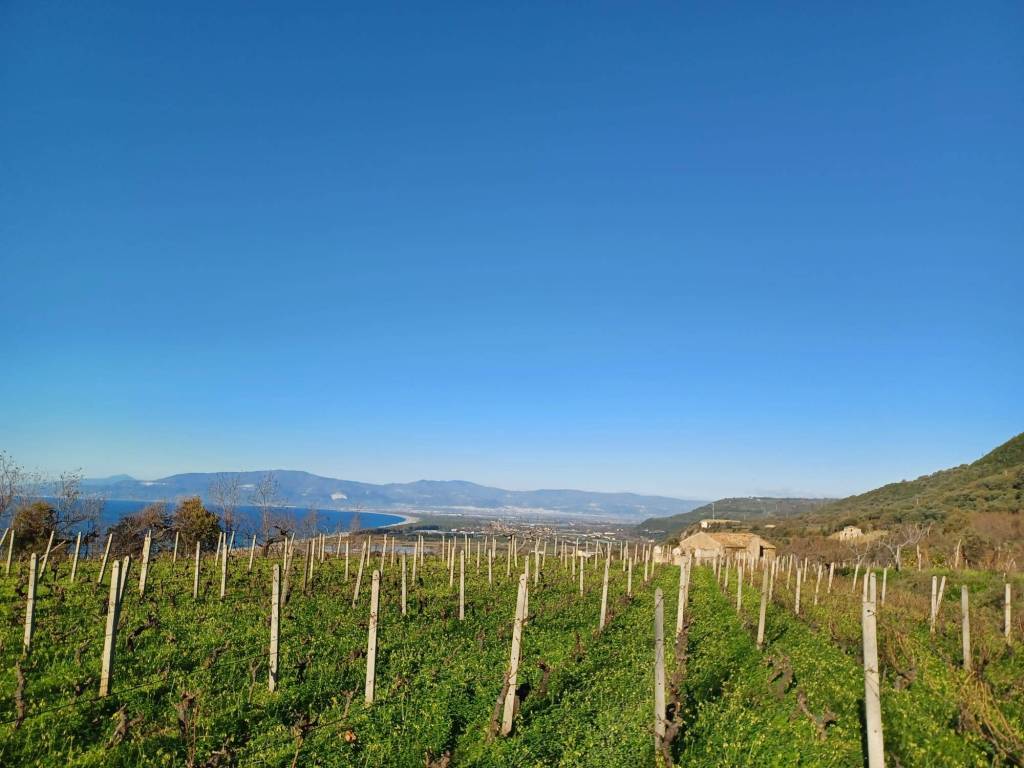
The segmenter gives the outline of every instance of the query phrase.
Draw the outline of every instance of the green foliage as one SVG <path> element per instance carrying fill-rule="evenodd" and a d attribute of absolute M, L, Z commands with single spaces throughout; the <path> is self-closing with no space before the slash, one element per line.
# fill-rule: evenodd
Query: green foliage
<path fill-rule="evenodd" d="M 221 527 L 218 517 L 203 506 L 199 496 L 185 499 L 179 503 L 174 512 L 171 524 L 173 529 L 181 534 L 181 543 L 185 548 L 190 553 L 198 541 L 202 549 L 206 550 L 216 547 L 217 541 L 221 532 Z"/>
<path fill-rule="evenodd" d="M 55 531 L 57 526 L 57 514 L 53 506 L 44 501 L 40 500 L 23 504 L 16 509 L 13 518 L 12 525 L 15 536 L 15 545 L 18 550 L 24 552 L 42 552 L 46 548 L 51 532 Z"/>

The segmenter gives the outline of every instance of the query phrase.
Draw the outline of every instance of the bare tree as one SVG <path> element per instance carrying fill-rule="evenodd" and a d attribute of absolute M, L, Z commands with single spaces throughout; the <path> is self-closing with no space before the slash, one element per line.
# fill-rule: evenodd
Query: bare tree
<path fill-rule="evenodd" d="M 311 504 L 302 523 L 301 530 L 302 534 L 309 537 L 313 537 L 317 535 L 319 530 L 319 519 L 318 510 L 315 504 Z"/>
<path fill-rule="evenodd" d="M 26 479 L 23 468 L 15 462 L 12 456 L 0 450 L 0 521 L 5 520 L 8 513 L 10 513 L 15 501 L 22 494 L 22 486 Z"/>
<path fill-rule="evenodd" d="M 99 534 L 102 515 L 107 499 L 102 494 L 94 493 L 82 497 L 80 505 L 83 528 L 83 540 L 87 545 Z"/>
<path fill-rule="evenodd" d="M 902 552 L 905 547 L 917 547 L 931 532 L 932 523 L 925 524 L 917 522 L 911 523 L 903 523 L 888 531 L 886 536 L 880 541 L 890 553 L 897 571 L 902 569 Z"/>
<path fill-rule="evenodd" d="M 235 474 L 227 474 L 223 473 L 216 475 L 209 487 L 209 495 L 215 506 L 219 508 L 223 528 L 227 531 L 235 531 L 235 513 L 239 505 L 241 489 L 239 476 Z"/>
<path fill-rule="evenodd" d="M 250 500 L 260 511 L 261 532 L 265 543 L 269 541 L 273 513 L 274 509 L 279 503 L 279 490 L 276 478 L 272 471 L 268 471 L 257 482 L 252 493 Z"/>
<path fill-rule="evenodd" d="M 55 497 L 54 506 L 57 535 L 66 540 L 70 540 L 73 531 L 80 523 L 87 522 L 85 511 L 80 503 L 83 496 L 81 486 L 83 475 L 80 470 L 62 472 L 54 483 L 54 491 Z"/>

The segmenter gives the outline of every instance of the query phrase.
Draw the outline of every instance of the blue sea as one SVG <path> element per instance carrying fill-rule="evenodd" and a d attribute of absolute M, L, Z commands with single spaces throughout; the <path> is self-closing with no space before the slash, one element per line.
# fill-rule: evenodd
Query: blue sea
<path fill-rule="evenodd" d="M 379 512 L 317 509 L 317 531 L 325 533 L 331 533 L 350 530 L 352 519 L 357 513 L 359 518 L 358 527 L 363 530 L 392 525 L 404 521 L 401 516 Z M 107 500 L 100 519 L 100 529 L 106 529 L 128 515 L 136 513 L 153 502 L 130 500 Z M 254 506 L 242 505 L 235 509 L 235 527 L 240 533 L 255 532 L 260 528 L 260 509 Z M 281 507 L 274 510 L 274 517 L 289 516 L 304 533 L 308 532 L 309 508 Z M 206 507 L 215 513 L 219 510 L 214 504 Z M 167 503 L 168 512 L 173 511 L 174 503 Z"/>

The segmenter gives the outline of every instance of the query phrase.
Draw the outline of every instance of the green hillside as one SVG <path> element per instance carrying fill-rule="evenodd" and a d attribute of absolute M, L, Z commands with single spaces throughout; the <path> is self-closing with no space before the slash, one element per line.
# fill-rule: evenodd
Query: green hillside
<path fill-rule="evenodd" d="M 649 518 L 637 525 L 637 531 L 643 535 L 663 537 L 675 537 L 692 524 L 706 518 L 753 520 L 787 517 L 812 511 L 821 507 L 831 500 L 827 499 L 754 497 L 738 497 L 721 499 L 704 505 L 689 512 L 670 516 Z"/>
<path fill-rule="evenodd" d="M 972 463 L 940 471 L 911 480 L 896 482 L 865 493 L 837 500 L 808 499 L 731 498 L 714 502 L 714 517 L 743 520 L 752 525 L 773 523 L 772 537 L 781 542 L 816 539 L 855 524 L 865 530 L 888 529 L 903 523 L 933 523 L 931 543 L 938 544 L 945 540 L 961 541 L 974 559 L 1002 550 L 1021 553 L 1024 535 L 1024 437 L 1023 432 Z M 638 533 L 663 539 L 672 538 L 699 520 L 712 517 L 712 506 L 708 504 L 687 513 L 645 520 L 637 526 Z"/>
<path fill-rule="evenodd" d="M 868 528 L 886 527 L 906 521 L 937 521 L 946 527 L 970 523 L 976 528 L 985 521 L 1012 515 L 1019 521 L 1019 514 L 1024 506 L 1024 432 L 972 463 L 940 471 L 911 480 L 892 483 L 866 493 L 831 502 L 807 516 L 809 521 L 825 522 L 838 529 L 849 522 Z"/>

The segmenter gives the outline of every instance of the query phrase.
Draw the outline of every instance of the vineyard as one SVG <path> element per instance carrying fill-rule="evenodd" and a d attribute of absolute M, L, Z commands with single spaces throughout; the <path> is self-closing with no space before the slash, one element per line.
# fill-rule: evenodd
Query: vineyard
<path fill-rule="evenodd" d="M 296 543 L 289 551 L 212 553 L 134 555 L 131 563 L 51 555 L 46 564 L 17 558 L 0 581 L 0 765 L 409 766 L 867 765 L 863 616 L 866 578 L 860 570 L 780 560 L 771 569 L 734 562 L 655 564 L 647 547 L 563 540 L 517 543 L 480 536 L 425 542 L 420 538 Z M 874 573 L 881 717 L 886 764 L 906 766 L 1024 765 L 1024 658 L 1013 643 L 1021 638 L 1021 618 L 1006 613 L 1005 594 L 1021 594 L 1020 577 L 1005 587 L 1001 575 L 974 571 L 888 571 Z M 932 574 L 949 582 L 934 613 L 929 593 Z M 516 633 L 522 643 L 514 684 L 509 685 L 510 655 Z M 663 668 L 657 668 L 656 615 L 664 625 Z M 968 656 L 964 657 L 963 604 L 967 605 L 971 634 Z M 100 695 L 106 660 L 108 694 Z"/>

